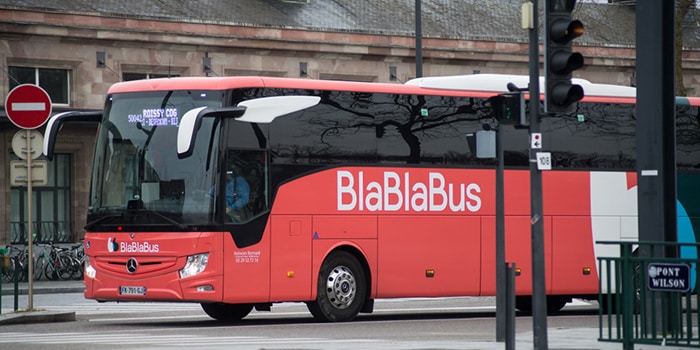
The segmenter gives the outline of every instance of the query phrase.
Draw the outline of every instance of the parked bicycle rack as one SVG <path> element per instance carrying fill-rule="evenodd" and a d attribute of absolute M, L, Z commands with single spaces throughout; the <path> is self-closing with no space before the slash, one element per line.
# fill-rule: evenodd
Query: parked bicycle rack
<path fill-rule="evenodd" d="M 696 270 L 698 243 L 652 242 L 608 242 L 596 242 L 596 244 L 619 245 L 620 251 L 619 257 L 599 257 L 599 341 L 622 342 L 624 350 L 634 350 L 634 344 L 669 345 L 700 348 L 700 318 L 697 307 L 697 297 L 692 284 L 697 276 Z M 694 250 L 693 258 L 680 258 L 681 251 Z M 661 258 L 663 252 L 669 252 L 677 258 Z M 651 257 L 640 257 L 637 253 L 642 249 Z"/>
<path fill-rule="evenodd" d="M 14 272 L 12 280 L 14 284 L 14 311 L 17 312 L 19 303 L 18 297 L 19 295 L 19 270 L 14 268 Z M 5 270 L 9 269 L 12 264 L 11 259 L 13 258 L 8 255 L 8 249 L 0 249 L 0 269 Z M 2 279 L 0 279 L 0 314 L 2 311 Z M 18 264 L 17 262 L 14 263 Z"/>

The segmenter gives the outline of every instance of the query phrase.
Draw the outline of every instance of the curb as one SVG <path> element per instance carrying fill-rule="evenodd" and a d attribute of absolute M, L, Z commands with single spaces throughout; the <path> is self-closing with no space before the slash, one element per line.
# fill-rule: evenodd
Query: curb
<path fill-rule="evenodd" d="M 62 287 L 49 287 L 33 288 L 33 294 L 46 294 L 69 293 L 82 293 L 86 290 L 84 286 L 66 287 Z M 14 295 L 14 287 L 10 288 L 3 288 L 0 295 L 5 296 L 10 296 Z M 25 287 L 18 288 L 18 295 L 28 295 L 28 288 Z"/>
<path fill-rule="evenodd" d="M 30 312 L 19 312 L 0 315 L 0 325 L 9 325 L 18 324 L 37 323 L 60 322 L 71 322 L 76 320 L 76 312 L 61 312 L 39 311 L 32 311 Z"/>

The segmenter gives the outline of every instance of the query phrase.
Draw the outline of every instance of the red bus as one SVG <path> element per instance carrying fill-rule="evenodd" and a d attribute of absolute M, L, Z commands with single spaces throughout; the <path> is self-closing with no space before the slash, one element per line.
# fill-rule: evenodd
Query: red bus
<path fill-rule="evenodd" d="M 523 86 L 522 77 L 483 75 L 464 77 L 418 79 L 404 85 L 258 77 L 199 77 L 144 80 L 117 83 L 110 88 L 103 111 L 58 114 L 47 123 L 44 154 L 50 159 L 59 127 L 71 121 L 99 121 L 85 235 L 85 298 L 101 301 L 183 301 L 200 303 L 207 314 L 218 320 L 239 320 L 254 310 L 268 310 L 276 302 L 305 302 L 314 317 L 323 321 L 349 321 L 362 312 L 372 312 L 375 298 L 495 296 L 495 160 L 476 159 L 469 150 L 465 135 L 482 129 L 485 123 L 495 123 L 487 98 L 504 91 L 508 81 Z M 553 312 L 575 297 L 597 299 L 598 289 L 597 256 L 618 254 L 594 243 L 600 240 L 637 240 L 634 89 L 585 83 L 586 97 L 570 115 L 546 116 L 541 121 L 544 149 L 552 152 L 553 170 L 543 173 L 543 189 L 547 308 Z M 521 271 L 516 283 L 517 308 L 530 309 L 531 282 L 529 148 L 527 131 L 503 126 L 505 155 L 505 210 L 506 260 L 515 262 Z M 677 117 L 679 124 L 679 221 L 687 222 L 679 236 L 694 240 L 700 214 L 697 172 L 700 163 L 697 120 L 699 99 L 679 99 Z"/>

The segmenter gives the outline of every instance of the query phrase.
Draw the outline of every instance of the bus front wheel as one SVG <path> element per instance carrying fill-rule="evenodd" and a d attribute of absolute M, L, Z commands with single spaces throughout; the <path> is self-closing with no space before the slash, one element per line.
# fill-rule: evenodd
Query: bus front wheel
<path fill-rule="evenodd" d="M 360 311 L 367 295 L 367 285 L 363 268 L 354 256 L 346 252 L 338 251 L 328 256 L 322 265 L 319 274 L 316 300 L 307 303 L 308 309 L 318 321 L 327 322 L 336 322 L 349 321 L 355 318 Z"/>
<path fill-rule="evenodd" d="M 215 319 L 221 321 L 236 322 L 247 316 L 253 310 L 253 305 L 249 304 L 238 304 L 216 303 L 201 303 L 202 308 L 206 314 Z"/>

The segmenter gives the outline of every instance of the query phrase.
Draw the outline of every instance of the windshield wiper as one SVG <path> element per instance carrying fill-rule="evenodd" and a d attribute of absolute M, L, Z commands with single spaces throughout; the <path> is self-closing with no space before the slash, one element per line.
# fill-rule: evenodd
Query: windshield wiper
<path fill-rule="evenodd" d="M 157 211 L 144 208 L 144 202 L 140 200 L 129 200 L 127 206 L 127 212 L 132 213 L 146 213 L 155 215 L 164 220 L 174 225 L 179 229 L 184 231 L 188 226 L 173 219 Z"/>
<path fill-rule="evenodd" d="M 100 223 L 109 219 L 121 217 L 123 217 L 123 214 L 113 214 L 109 215 L 103 216 L 88 223 L 84 226 L 85 229 L 89 231 L 91 230 Z"/>
<path fill-rule="evenodd" d="M 113 208 L 103 208 L 106 209 L 117 210 L 118 213 L 102 216 L 84 225 L 86 230 L 91 230 L 100 224 L 108 220 L 116 218 L 120 218 L 124 219 L 126 215 L 133 214 L 152 214 L 166 221 L 174 226 L 178 229 L 183 231 L 187 229 L 187 225 L 179 222 L 157 211 L 144 208 L 142 200 L 130 200 L 128 203 L 127 208 L 121 207 L 117 209 Z"/>

